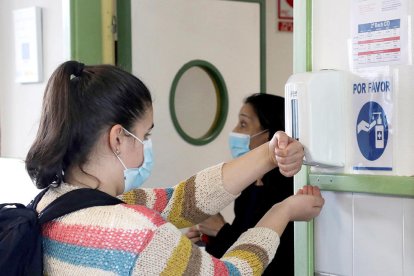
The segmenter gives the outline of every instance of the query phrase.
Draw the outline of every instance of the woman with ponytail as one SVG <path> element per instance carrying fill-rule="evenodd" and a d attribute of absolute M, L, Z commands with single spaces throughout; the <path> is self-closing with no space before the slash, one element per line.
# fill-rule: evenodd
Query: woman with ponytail
<path fill-rule="evenodd" d="M 36 138 L 27 155 L 26 164 L 27 171 L 37 187 L 48 190 L 37 205 L 37 211 L 41 212 L 50 202 L 70 191 L 81 188 L 96 189 L 123 200 L 123 204 L 87 208 L 65 215 L 42 226 L 44 253 L 44 275 L 260 275 L 272 259 L 279 243 L 279 238 L 290 220 L 309 220 L 319 214 L 324 201 L 317 187 L 306 186 L 296 194 L 273 206 L 253 227 L 246 231 L 220 259 L 215 258 L 191 243 L 178 229 L 196 224 L 217 213 L 232 201 L 253 181 L 276 167 L 286 176 L 291 176 L 300 170 L 303 156 L 303 149 L 300 143 L 292 139 L 282 132 L 277 132 L 270 141 L 234 160 L 208 168 L 171 188 L 155 189 L 139 188 L 150 175 L 152 167 L 152 144 L 149 138 L 153 125 L 152 97 L 146 86 L 137 78 L 131 74 L 111 65 L 86 66 L 76 61 L 68 61 L 59 66 L 49 79 L 44 96 L 40 125 Z"/>

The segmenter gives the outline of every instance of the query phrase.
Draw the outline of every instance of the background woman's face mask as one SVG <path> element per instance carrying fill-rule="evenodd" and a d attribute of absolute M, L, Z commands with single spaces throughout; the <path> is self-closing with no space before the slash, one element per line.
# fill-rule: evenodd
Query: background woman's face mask
<path fill-rule="evenodd" d="M 124 193 L 130 191 L 130 190 L 139 188 L 146 181 L 150 175 L 153 167 L 153 162 L 152 143 L 151 139 L 145 140 L 143 141 L 125 129 L 123 130 L 126 132 L 142 144 L 144 148 L 144 160 L 142 166 L 137 168 L 127 168 L 117 153 L 116 156 L 121 163 L 124 168 Z"/>
<path fill-rule="evenodd" d="M 267 129 L 262 131 L 251 136 L 245 134 L 233 132 L 232 131 L 229 135 L 229 145 L 232 157 L 235 158 L 239 157 L 246 153 L 250 151 L 249 144 L 250 146 L 250 140 L 255 137 L 259 135 L 268 131 Z"/>

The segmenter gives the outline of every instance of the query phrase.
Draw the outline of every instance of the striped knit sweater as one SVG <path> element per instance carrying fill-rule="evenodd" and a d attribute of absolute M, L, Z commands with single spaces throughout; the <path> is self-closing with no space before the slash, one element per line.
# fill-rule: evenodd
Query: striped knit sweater
<path fill-rule="evenodd" d="M 218 212 L 236 198 L 222 187 L 222 163 L 202 171 L 172 188 L 158 189 L 141 189 L 132 191 L 120 196 L 127 204 L 93 207 L 77 211 L 59 218 L 43 226 L 44 262 L 44 275 L 192 275 L 260 275 L 274 256 L 279 242 L 277 233 L 267 228 L 253 228 L 243 234 L 221 259 L 215 258 L 188 240 L 178 228 L 191 226 Z M 38 212 L 62 194 L 77 188 L 68 184 L 63 184 L 58 187 L 49 190 L 38 205 Z"/>

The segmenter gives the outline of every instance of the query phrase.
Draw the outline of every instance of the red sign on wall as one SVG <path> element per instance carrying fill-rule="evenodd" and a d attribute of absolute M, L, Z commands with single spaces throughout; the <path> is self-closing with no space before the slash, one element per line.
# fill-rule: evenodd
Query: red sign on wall
<path fill-rule="evenodd" d="M 293 32 L 293 22 L 285 21 L 279 21 L 278 24 L 278 30 L 284 32 Z"/>
<path fill-rule="evenodd" d="M 288 32 L 293 32 L 293 0 L 279 0 L 277 1 L 278 19 L 278 29 L 279 31 Z"/>

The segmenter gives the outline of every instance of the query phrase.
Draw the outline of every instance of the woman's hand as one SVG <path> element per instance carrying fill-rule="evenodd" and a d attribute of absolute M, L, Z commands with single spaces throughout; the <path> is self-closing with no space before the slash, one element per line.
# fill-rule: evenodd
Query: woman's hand
<path fill-rule="evenodd" d="M 303 160 L 304 154 L 304 150 L 302 144 L 296 140 L 290 137 L 285 133 L 281 131 L 277 131 L 269 143 L 269 147 L 270 157 L 274 163 L 278 165 L 280 171 L 285 177 L 290 177 L 296 174 L 301 168 Z"/>
<path fill-rule="evenodd" d="M 196 243 L 200 241 L 201 241 L 201 233 L 198 229 L 198 226 L 196 225 L 191 227 L 190 227 L 185 234 L 191 241 L 191 242 L 195 244 Z"/>
<path fill-rule="evenodd" d="M 201 239 L 202 234 L 214 237 L 218 235 L 217 234 L 224 225 L 226 222 L 221 214 L 220 213 L 215 215 L 209 217 L 209 218 L 197 225 L 193 226 L 189 228 L 185 235 L 194 243 L 198 243 Z"/>
<path fill-rule="evenodd" d="M 226 223 L 222 215 L 220 213 L 215 215 L 211 216 L 207 219 L 199 224 L 198 227 L 199 231 L 203 234 L 214 237 L 218 235 L 217 234 L 224 225 Z"/>
<path fill-rule="evenodd" d="M 308 221 L 319 215 L 320 212 L 324 204 L 324 200 L 318 187 L 309 185 L 306 185 L 298 191 L 296 195 L 291 196 L 284 200 L 284 202 L 288 209 L 290 221 Z"/>
<path fill-rule="evenodd" d="M 255 148 L 247 153 L 224 164 L 222 171 L 223 186 L 227 192 L 237 196 L 242 191 L 252 183 L 271 170 L 278 166 L 281 173 L 288 177 L 292 176 L 301 169 L 304 152 L 303 146 L 297 141 L 291 138 L 283 132 L 279 131 L 273 136 L 272 140 Z"/>
<path fill-rule="evenodd" d="M 256 226 L 261 227 L 266 227 L 274 230 L 281 236 L 285 228 L 289 221 L 308 221 L 319 215 L 320 212 L 324 204 L 324 200 L 320 192 L 319 188 L 308 185 L 306 185 L 294 195 L 287 198 L 281 202 L 274 205 L 261 219 Z"/>

